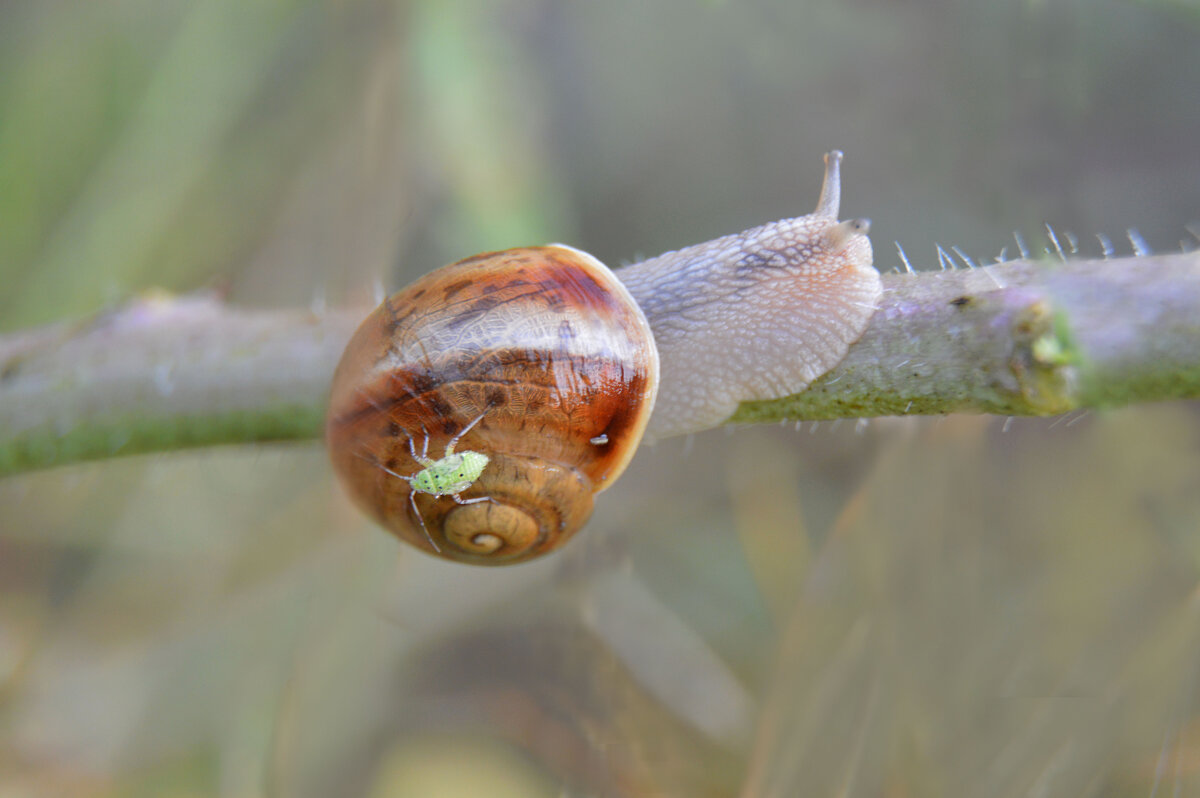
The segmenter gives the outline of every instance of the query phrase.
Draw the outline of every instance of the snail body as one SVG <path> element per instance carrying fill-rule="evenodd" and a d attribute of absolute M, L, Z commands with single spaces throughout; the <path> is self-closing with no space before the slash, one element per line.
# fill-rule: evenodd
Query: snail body
<path fill-rule="evenodd" d="M 334 375 L 326 435 L 335 468 L 355 500 L 386 528 L 424 550 L 461 561 L 485 564 L 520 562 L 558 548 L 587 521 L 596 494 L 612 484 L 628 464 L 644 434 L 652 440 L 714 427 L 730 417 L 741 401 L 794 395 L 838 362 L 866 328 L 881 293 L 879 275 L 872 265 L 867 220 L 838 221 L 840 152 L 827 154 L 825 180 L 816 211 L 673 252 L 612 272 L 589 254 L 559 244 L 476 255 L 431 273 L 389 298 L 366 319 L 352 338 Z M 424 491 L 413 479 L 455 454 L 459 452 L 485 457 L 478 473 L 450 484 L 454 492 Z M 417 449 L 446 452 L 440 460 L 417 455 Z"/>

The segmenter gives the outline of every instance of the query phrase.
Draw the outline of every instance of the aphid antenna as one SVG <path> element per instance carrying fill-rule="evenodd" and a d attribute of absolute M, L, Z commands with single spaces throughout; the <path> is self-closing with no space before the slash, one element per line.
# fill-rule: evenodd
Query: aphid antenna
<path fill-rule="evenodd" d="M 355 452 L 355 455 L 372 466 L 379 469 L 392 476 L 403 480 L 411 484 L 413 478 L 395 472 L 373 457 L 369 457 L 359 452 Z"/>

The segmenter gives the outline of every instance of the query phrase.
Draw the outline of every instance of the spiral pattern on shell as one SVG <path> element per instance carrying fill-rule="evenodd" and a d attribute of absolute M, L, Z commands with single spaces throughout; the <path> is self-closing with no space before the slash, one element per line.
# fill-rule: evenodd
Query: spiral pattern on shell
<path fill-rule="evenodd" d="M 335 373 L 326 433 L 334 466 L 354 499 L 381 524 L 417 547 L 455 560 L 485 564 L 512 563 L 541 555 L 564 544 L 590 517 L 594 494 L 611 485 L 632 458 L 650 415 L 658 382 L 658 358 L 648 322 L 621 283 L 596 258 L 568 247 L 549 246 L 477 255 L 433 272 L 387 300 L 368 317 L 354 335 Z M 488 466 L 458 497 L 414 495 L 407 479 L 424 467 L 414 453 L 438 460 L 453 436 L 479 419 L 457 444 L 455 452 L 474 451 L 488 455 Z"/>

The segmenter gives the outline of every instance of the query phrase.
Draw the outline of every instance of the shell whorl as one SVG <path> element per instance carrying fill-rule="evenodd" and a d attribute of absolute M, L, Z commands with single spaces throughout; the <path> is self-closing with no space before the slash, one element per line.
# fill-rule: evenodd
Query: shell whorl
<path fill-rule="evenodd" d="M 490 497 L 491 501 L 461 505 L 448 498 L 418 497 L 417 503 L 426 524 L 443 554 L 452 554 L 455 559 L 492 564 L 530 559 L 558 548 L 585 523 L 592 510 L 595 487 L 579 472 L 528 458 L 496 455 L 483 476 L 477 482 L 472 493 Z"/>

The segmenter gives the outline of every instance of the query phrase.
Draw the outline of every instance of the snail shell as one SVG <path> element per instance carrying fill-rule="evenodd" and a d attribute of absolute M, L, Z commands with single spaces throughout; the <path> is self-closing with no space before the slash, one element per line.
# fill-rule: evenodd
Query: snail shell
<path fill-rule="evenodd" d="M 636 302 L 608 268 L 588 254 L 562 245 L 480 254 L 431 273 L 383 302 L 355 332 L 335 373 L 326 433 L 335 468 L 358 504 L 399 537 L 427 551 L 464 562 L 503 564 L 530 559 L 564 544 L 590 517 L 594 494 L 612 485 L 632 458 L 653 408 L 659 377 L 659 361 L 650 326 Z M 454 436 L 478 419 L 456 446 L 456 451 L 478 451 L 490 458 L 481 475 L 458 497 L 413 493 L 407 479 L 424 467 L 413 455 L 425 449 L 436 460 Z M 483 496 L 491 501 L 458 503 Z"/>

